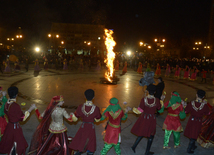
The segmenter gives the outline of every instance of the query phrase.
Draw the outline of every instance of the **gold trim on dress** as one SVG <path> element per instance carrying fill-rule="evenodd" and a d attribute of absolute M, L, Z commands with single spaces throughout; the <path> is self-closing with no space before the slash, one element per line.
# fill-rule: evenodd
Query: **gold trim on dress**
<path fill-rule="evenodd" d="M 61 133 L 67 131 L 67 126 L 65 129 L 59 130 L 51 130 L 51 128 L 47 129 L 52 133 Z"/>
<path fill-rule="evenodd" d="M 116 125 L 109 122 L 109 125 L 114 128 L 119 128 L 120 126 L 121 125 Z"/>
<path fill-rule="evenodd" d="M 174 104 L 171 106 L 173 110 L 177 109 L 181 104 L 177 103 L 175 104 Z"/>
<path fill-rule="evenodd" d="M 121 111 L 121 109 L 119 109 L 119 111 L 115 113 L 112 111 L 109 112 L 109 114 L 113 117 L 111 118 L 115 119 L 120 115 Z"/>
<path fill-rule="evenodd" d="M 177 117 L 178 115 L 179 114 L 174 114 L 168 113 L 169 116 Z"/>

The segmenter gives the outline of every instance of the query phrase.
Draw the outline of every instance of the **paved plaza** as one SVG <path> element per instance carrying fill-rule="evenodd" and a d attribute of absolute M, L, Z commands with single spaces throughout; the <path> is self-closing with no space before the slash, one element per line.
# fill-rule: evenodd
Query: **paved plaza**
<path fill-rule="evenodd" d="M 121 107 L 126 108 L 123 104 L 124 100 L 128 103 L 127 106 L 134 107 L 138 107 L 141 99 L 144 95 L 143 89 L 138 82 L 143 76 L 130 68 L 125 75 L 120 76 L 121 70 L 115 74 L 121 79 L 116 85 L 100 83 L 100 79 L 104 74 L 104 69 L 97 71 L 92 68 L 92 69 L 65 71 L 50 69 L 48 71 L 42 70 L 37 77 L 34 75 L 33 66 L 31 66 L 28 72 L 22 71 L 18 73 L 4 74 L 0 74 L 0 86 L 2 86 L 4 90 L 13 85 L 19 87 L 19 92 L 18 103 L 26 102 L 26 105 L 21 107 L 23 111 L 27 110 L 31 104 L 35 103 L 40 111 L 43 112 L 53 96 L 58 95 L 63 95 L 65 103 L 64 106 L 69 113 L 74 112 L 78 105 L 85 102 L 84 93 L 85 90 L 90 88 L 95 91 L 95 95 L 94 104 L 100 107 L 102 112 L 109 104 L 108 102 L 110 98 L 115 97 L 119 100 Z M 207 94 L 206 95 L 208 102 L 214 105 L 214 87 L 208 79 L 207 84 L 200 83 L 199 80 L 194 82 L 180 79 L 175 79 L 170 77 L 168 78 L 163 78 L 164 82 L 165 82 L 166 100 L 170 100 L 170 93 L 173 91 L 177 91 L 180 95 L 182 99 L 188 98 L 189 101 L 195 98 L 196 90 L 201 89 L 205 90 Z M 172 149 L 163 150 L 164 131 L 162 129 L 162 125 L 167 114 L 167 110 L 157 118 L 157 130 L 151 149 L 157 155 L 186 155 L 186 149 L 190 140 L 183 136 L 181 132 L 181 147 L 174 150 L 173 136 L 170 137 L 169 145 Z M 135 113 L 130 112 L 126 121 L 122 122 L 121 133 L 122 137 L 121 150 L 123 155 L 134 155 L 134 154 L 130 147 L 131 147 L 137 137 L 130 132 L 132 127 L 136 121 L 138 117 Z M 22 126 L 24 135 L 29 145 L 30 145 L 31 138 L 39 122 L 34 111 L 33 111 L 27 121 L 21 124 Z M 97 149 L 94 155 L 99 155 L 100 152 L 104 145 L 103 139 L 104 129 L 106 125 L 106 121 L 96 123 Z M 65 125 L 69 128 L 67 132 L 68 136 L 74 137 L 81 124 L 81 119 L 78 122 L 72 123 L 65 121 Z M 205 149 L 197 145 L 198 147 L 194 154 L 197 155 L 214 155 L 214 149 Z M 136 149 L 136 155 L 142 155 L 145 151 L 147 143 L 147 139 L 143 138 Z M 186 119 L 181 121 L 183 128 L 185 129 L 189 116 Z M 117 155 L 112 147 L 108 154 L 111 155 Z"/>

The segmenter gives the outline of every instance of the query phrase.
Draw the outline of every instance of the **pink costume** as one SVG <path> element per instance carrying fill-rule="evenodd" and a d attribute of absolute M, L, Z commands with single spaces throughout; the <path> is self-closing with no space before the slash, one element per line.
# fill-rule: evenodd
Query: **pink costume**
<path fill-rule="evenodd" d="M 169 64 L 167 64 L 166 68 L 165 77 L 169 76 L 171 71 L 170 68 Z"/>
<path fill-rule="evenodd" d="M 189 75 L 189 72 L 190 70 L 188 66 L 187 65 L 184 71 L 184 74 L 183 79 L 188 79 Z"/>
<path fill-rule="evenodd" d="M 190 79 L 190 80 L 194 80 L 192 81 L 196 80 L 197 73 L 198 71 L 196 67 L 193 68 L 193 72 Z"/>
<path fill-rule="evenodd" d="M 173 76 L 178 77 L 180 76 L 180 68 L 177 64 L 175 70 L 175 75 Z"/>

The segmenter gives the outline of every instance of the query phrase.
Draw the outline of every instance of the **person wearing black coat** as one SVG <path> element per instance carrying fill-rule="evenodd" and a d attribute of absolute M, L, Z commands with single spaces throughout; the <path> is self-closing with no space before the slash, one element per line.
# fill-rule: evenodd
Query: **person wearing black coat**
<path fill-rule="evenodd" d="M 163 91 L 165 87 L 165 84 L 161 77 L 159 77 L 158 80 L 158 84 L 156 86 L 156 92 L 154 96 L 160 100 L 161 100 L 161 98 Z M 157 118 L 159 116 L 159 112 L 157 110 L 157 116 L 156 114 Z"/>

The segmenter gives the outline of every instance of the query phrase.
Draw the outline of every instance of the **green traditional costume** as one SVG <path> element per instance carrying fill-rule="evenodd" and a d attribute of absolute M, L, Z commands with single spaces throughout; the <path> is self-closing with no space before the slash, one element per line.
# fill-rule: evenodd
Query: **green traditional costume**
<path fill-rule="evenodd" d="M 2 137 L 7 124 L 7 120 L 5 116 L 4 109 L 5 105 L 7 101 L 6 95 L 5 97 L 4 95 L 0 101 L 0 140 L 1 142 L 1 137 Z"/>
<path fill-rule="evenodd" d="M 176 92 L 172 92 L 172 96 L 170 100 L 171 101 L 166 102 L 162 108 L 162 109 L 158 111 L 161 113 L 165 110 L 163 109 L 166 108 L 168 109 L 168 114 L 163 124 L 163 128 L 165 131 L 164 141 L 164 145 L 163 147 L 164 149 L 169 148 L 168 145 L 170 136 L 173 131 L 174 139 L 174 147 L 177 148 L 180 144 L 180 132 L 184 131 L 183 130 L 183 129 L 180 122 L 179 115 L 181 119 L 183 119 L 187 116 L 186 115 L 184 111 L 183 107 L 181 103 L 181 99 L 178 93 Z"/>
<path fill-rule="evenodd" d="M 126 120 L 127 116 L 127 113 L 124 114 L 124 113 L 119 104 L 118 103 L 118 99 L 116 98 L 111 98 L 110 100 L 110 104 L 103 113 L 102 116 L 101 121 L 105 119 L 107 117 L 109 118 L 108 123 L 106 128 L 106 132 L 104 138 L 104 143 L 105 143 L 104 147 L 101 151 L 101 155 L 106 155 L 111 148 L 114 147 L 115 151 L 117 155 L 121 155 L 121 151 L 120 147 L 121 139 L 120 132 L 121 134 L 121 120 Z"/>

